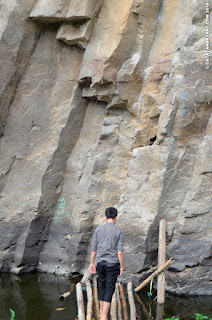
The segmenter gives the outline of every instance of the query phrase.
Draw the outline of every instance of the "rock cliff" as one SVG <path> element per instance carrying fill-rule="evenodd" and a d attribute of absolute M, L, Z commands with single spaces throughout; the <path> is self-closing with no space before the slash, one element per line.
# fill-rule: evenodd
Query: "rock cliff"
<path fill-rule="evenodd" d="M 166 273 L 167 290 L 179 294 L 212 294 L 212 209 L 211 195 L 212 155 L 211 149 L 212 135 L 212 115 L 211 69 L 206 66 L 206 10 L 204 1 L 164 0 L 62 0 L 9 0 L 1 3 L 0 46 L 1 57 L 0 62 L 1 77 L 0 82 L 0 132 L 1 136 L 0 179 L 0 272 L 22 273 L 36 270 L 60 274 L 78 272 L 82 274 L 89 264 L 91 238 L 95 227 L 104 221 L 104 211 L 107 206 L 116 206 L 119 212 L 118 225 L 125 231 L 125 265 L 124 280 L 132 279 L 135 284 L 139 283 L 157 263 L 158 227 L 160 219 L 165 218 L 167 222 L 167 256 L 176 260 Z"/>

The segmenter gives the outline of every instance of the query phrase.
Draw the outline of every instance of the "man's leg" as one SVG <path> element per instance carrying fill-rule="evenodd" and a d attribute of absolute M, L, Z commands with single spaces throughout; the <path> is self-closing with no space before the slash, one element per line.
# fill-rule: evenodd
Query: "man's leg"
<path fill-rule="evenodd" d="M 100 320 L 107 320 L 108 311 L 109 311 L 112 298 L 112 296 L 115 290 L 115 286 L 120 269 L 118 263 L 117 266 L 113 267 L 109 267 L 107 266 L 105 267 L 106 271 L 106 285 L 105 289 L 103 305 L 102 312 Z"/>
<path fill-rule="evenodd" d="M 100 318 L 101 320 L 101 316 L 103 308 L 103 302 L 106 284 L 106 274 L 105 267 L 106 266 L 97 264 L 98 283 L 98 294 L 100 305 Z"/>
<path fill-rule="evenodd" d="M 100 320 L 101 318 L 103 307 L 103 302 L 105 302 L 100 300 L 99 303 L 100 301 Z"/>
<path fill-rule="evenodd" d="M 110 302 L 102 301 L 102 309 L 101 313 L 100 320 L 107 320 L 107 318 L 108 312 L 110 308 L 110 304 L 111 304 Z"/>

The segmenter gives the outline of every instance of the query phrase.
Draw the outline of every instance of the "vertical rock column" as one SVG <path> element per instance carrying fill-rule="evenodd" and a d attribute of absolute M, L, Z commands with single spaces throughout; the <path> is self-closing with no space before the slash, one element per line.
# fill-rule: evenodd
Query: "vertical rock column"
<path fill-rule="evenodd" d="M 77 80 L 82 57 L 81 50 L 76 48 L 72 50 L 67 46 L 55 40 L 56 32 L 55 27 L 51 27 L 38 42 L 36 49 L 30 60 L 24 75 L 19 83 L 16 95 L 10 108 L 10 112 L 5 130 L 5 135 L 1 139 L 1 167 L 3 179 L 1 198 L 1 270 L 17 272 L 34 270 L 38 261 L 38 256 L 43 243 L 47 238 L 49 224 L 51 220 L 52 210 L 56 203 L 61 190 L 62 178 L 66 160 L 78 137 L 87 105 L 86 101 L 81 101 L 81 90 L 77 88 Z"/>

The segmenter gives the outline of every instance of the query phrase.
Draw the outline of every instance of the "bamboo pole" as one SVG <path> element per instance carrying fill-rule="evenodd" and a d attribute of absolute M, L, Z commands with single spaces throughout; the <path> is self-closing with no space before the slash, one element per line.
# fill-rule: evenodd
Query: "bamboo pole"
<path fill-rule="evenodd" d="M 73 292 L 75 285 L 74 283 L 73 283 L 70 288 L 69 291 L 66 292 L 62 294 L 59 298 L 62 302 L 63 301 Z M 90 270 L 90 266 L 86 271 L 83 277 L 80 282 L 83 284 L 87 284 L 86 283 L 90 277 L 91 275 Z"/>
<path fill-rule="evenodd" d="M 78 309 L 78 319 L 81 320 L 85 320 L 85 317 L 84 302 L 82 288 L 82 286 L 80 282 L 78 282 L 76 286 L 77 303 Z"/>
<path fill-rule="evenodd" d="M 96 320 L 99 320 L 100 318 L 100 311 L 98 297 L 97 281 L 97 276 L 94 276 L 93 279 L 93 288 L 94 296 L 95 316 Z"/>
<path fill-rule="evenodd" d="M 162 219 L 160 222 L 159 227 L 159 237 L 158 256 L 158 268 L 160 268 L 165 263 L 166 251 L 166 220 Z M 165 300 L 165 278 L 162 273 L 159 276 L 158 274 L 157 285 L 157 303 L 160 304 L 164 304 Z"/>
<path fill-rule="evenodd" d="M 116 284 L 116 288 L 117 304 L 117 308 L 118 320 L 122 320 L 122 316 L 121 303 L 120 297 L 119 286 L 117 282 Z"/>
<path fill-rule="evenodd" d="M 132 282 L 128 282 L 127 286 L 128 296 L 130 308 L 130 320 L 136 320 L 136 311 L 134 299 L 133 293 L 133 289 Z"/>
<path fill-rule="evenodd" d="M 137 292 L 142 289 L 145 285 L 149 283 L 154 276 L 158 275 L 167 267 L 172 263 L 175 261 L 171 259 L 173 258 L 170 258 L 166 263 L 155 271 L 145 280 L 138 286 L 134 289 L 134 292 Z"/>
<path fill-rule="evenodd" d="M 64 293 L 59 297 L 61 301 L 63 301 L 74 291 L 75 285 L 76 284 L 72 283 L 70 288 L 69 291 L 68 291 Z"/>
<path fill-rule="evenodd" d="M 115 291 L 112 297 L 111 305 L 110 310 L 110 316 L 111 320 L 117 320 L 117 314 L 116 310 L 117 308 L 116 295 L 116 291 Z"/>
<path fill-rule="evenodd" d="M 80 282 L 85 284 L 89 279 L 91 275 L 90 271 L 90 267 L 88 267 L 87 270 L 86 270 L 84 275 Z"/>
<path fill-rule="evenodd" d="M 64 293 L 59 297 L 61 301 L 63 301 L 70 295 L 70 291 Z"/>
<path fill-rule="evenodd" d="M 126 301 L 124 295 L 123 285 L 120 283 L 119 284 L 119 288 L 122 304 L 123 314 L 123 318 L 124 320 L 128 320 L 127 307 Z"/>
<path fill-rule="evenodd" d="M 86 320 L 92 320 L 92 314 L 93 312 L 92 307 L 93 303 L 92 290 L 91 285 L 89 279 L 86 283 L 87 300 L 87 309 Z"/>

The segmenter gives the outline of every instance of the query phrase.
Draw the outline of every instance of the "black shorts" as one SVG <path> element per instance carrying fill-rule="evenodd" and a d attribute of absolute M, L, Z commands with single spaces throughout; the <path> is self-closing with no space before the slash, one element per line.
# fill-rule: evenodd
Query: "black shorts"
<path fill-rule="evenodd" d="M 120 264 L 118 263 L 109 263 L 105 261 L 100 261 L 102 262 L 97 263 L 98 284 L 98 292 L 99 300 L 102 301 L 111 302 L 113 293 L 114 293 L 116 284 L 117 278 L 120 273 Z"/>

